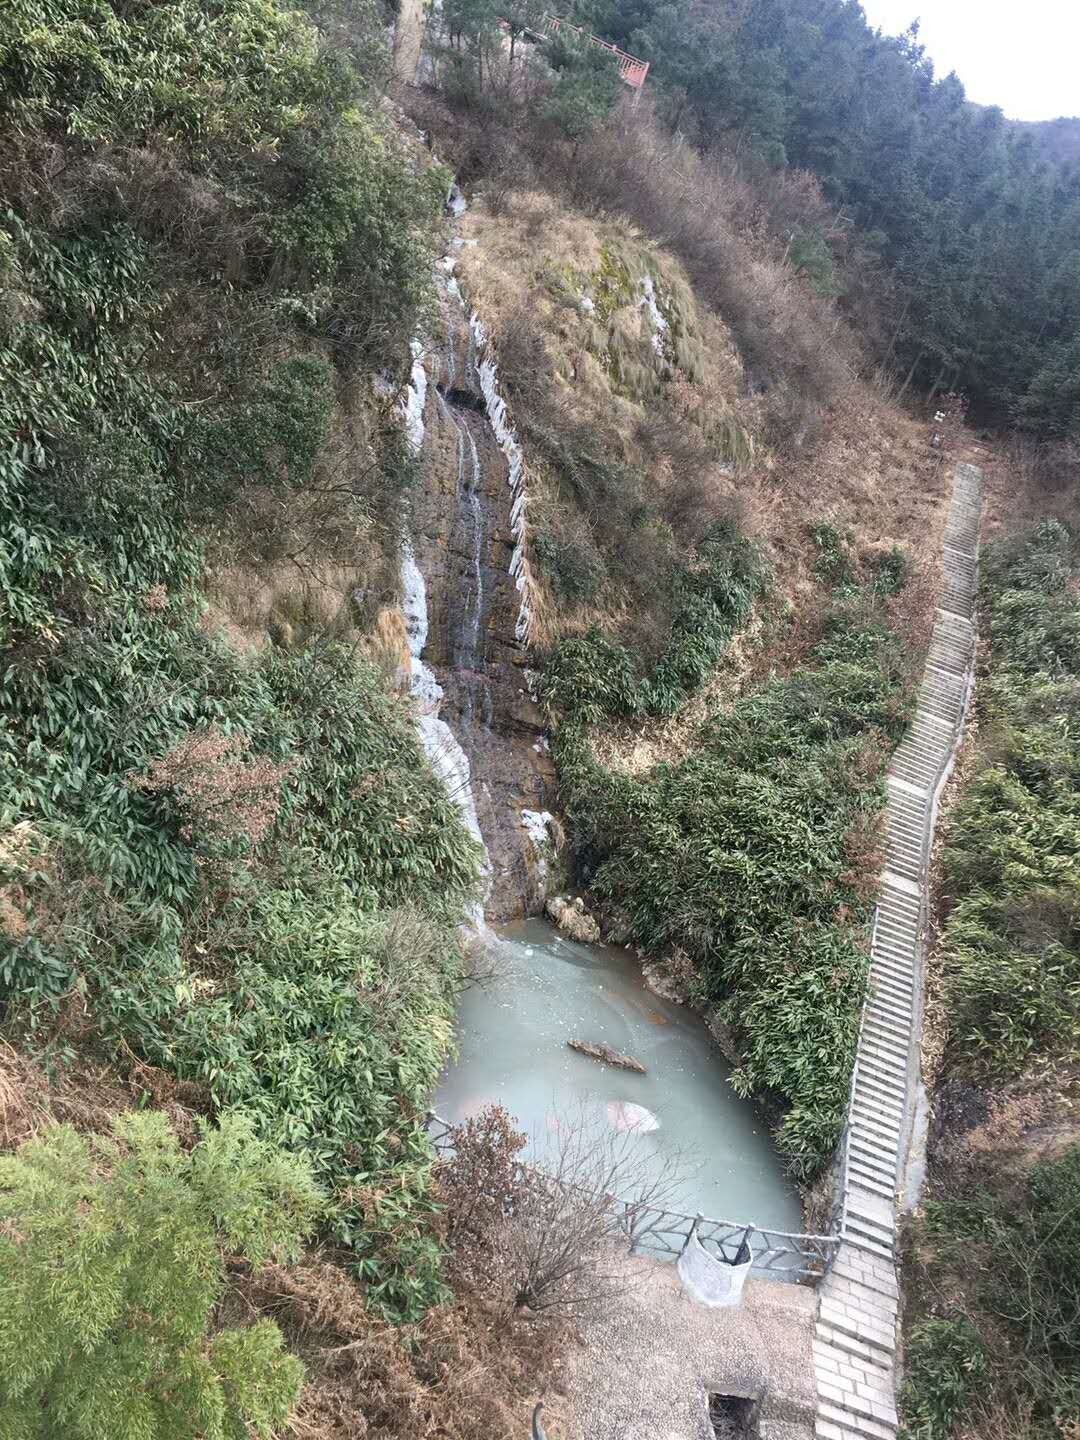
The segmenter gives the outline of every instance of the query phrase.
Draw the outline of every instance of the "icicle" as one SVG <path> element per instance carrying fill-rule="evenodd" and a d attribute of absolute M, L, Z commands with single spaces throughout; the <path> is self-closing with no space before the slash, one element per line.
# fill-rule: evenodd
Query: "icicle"
<path fill-rule="evenodd" d="M 418 340 L 412 340 L 411 347 L 413 361 L 403 409 L 408 441 L 414 454 L 419 454 L 422 447 L 425 433 L 424 416 L 428 383 L 426 370 L 422 360 L 423 348 Z"/>
<path fill-rule="evenodd" d="M 470 317 L 470 329 L 478 356 L 477 371 L 488 417 L 493 432 L 507 462 L 508 470 L 508 485 L 514 498 L 510 514 L 511 533 L 515 542 L 510 569 L 521 597 L 515 632 L 518 642 L 526 646 L 530 643 L 531 611 L 528 600 L 531 587 L 531 580 L 524 548 L 526 499 L 524 487 L 524 454 L 510 423 L 505 399 L 499 394 L 497 365 L 492 355 L 487 352 L 487 333 L 478 316 L 473 312 Z"/>
<path fill-rule="evenodd" d="M 426 585 L 410 541 L 403 544 L 400 572 L 403 614 L 410 655 L 409 687 L 418 705 L 417 725 L 421 742 L 433 770 L 459 810 L 467 829 L 480 846 L 485 892 L 492 868 L 479 823 L 471 783 L 470 762 L 449 727 L 436 713 L 444 692 L 430 667 L 421 660 L 429 632 Z M 403 408 L 407 437 L 414 454 L 421 451 L 425 430 L 423 416 L 427 393 L 427 375 L 421 357 L 424 349 L 417 340 L 412 343 L 413 364 Z M 482 902 L 476 902 L 468 917 L 477 929 L 485 929 Z"/>
<path fill-rule="evenodd" d="M 655 286 L 651 275 L 645 274 L 640 281 L 643 294 L 641 304 L 647 309 L 653 332 L 651 338 L 653 348 L 656 354 L 663 358 L 666 353 L 665 338 L 669 328 L 667 320 L 660 309 Z"/>

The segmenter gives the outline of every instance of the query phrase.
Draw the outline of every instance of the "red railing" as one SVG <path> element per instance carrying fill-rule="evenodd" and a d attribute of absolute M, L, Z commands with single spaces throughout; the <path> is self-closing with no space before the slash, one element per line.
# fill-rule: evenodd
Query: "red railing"
<path fill-rule="evenodd" d="M 645 62 L 622 51 L 617 47 L 585 31 L 581 28 L 558 16 L 545 15 L 543 22 L 545 28 L 552 33 L 557 33 L 563 28 L 571 30 L 591 44 L 604 49 L 615 56 L 620 77 L 633 88 L 639 90 L 644 84 L 651 62 Z"/>

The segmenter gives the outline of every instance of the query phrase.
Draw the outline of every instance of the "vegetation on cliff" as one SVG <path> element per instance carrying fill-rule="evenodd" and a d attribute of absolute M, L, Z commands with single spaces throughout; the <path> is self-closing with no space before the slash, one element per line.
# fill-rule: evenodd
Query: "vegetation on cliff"
<path fill-rule="evenodd" d="M 810 1179 L 830 1160 L 843 1127 L 867 967 L 866 927 L 875 892 L 883 770 L 905 723 L 912 664 L 894 630 L 881 592 L 849 581 L 837 589 L 822 637 L 799 668 L 728 704 L 710 707 L 685 756 L 635 774 L 597 761 L 587 723 L 598 719 L 596 686 L 582 687 L 583 702 L 575 707 L 564 678 L 568 651 L 581 670 L 611 679 L 627 674 L 601 635 L 568 642 L 553 657 L 551 674 L 564 707 L 555 753 L 579 865 L 594 890 L 611 902 L 635 941 L 654 955 L 669 955 L 697 1002 L 717 1007 L 742 1059 L 732 1081 L 742 1093 L 764 1096 L 782 1108 L 777 1140 L 797 1176 Z M 614 714 L 656 684 L 649 678 L 602 691 Z M 729 586 L 729 624 L 745 617 L 748 602 Z"/>
<path fill-rule="evenodd" d="M 115 7 L 98 0 L 25 1 L 0 16 L 0 166 L 8 205 L 0 219 L 2 630 L 3 997 L 7 1024 L 52 1070 L 96 1054 L 189 1081 L 202 1109 L 248 1117 L 261 1137 L 305 1157 L 329 1196 L 323 1223 L 379 1305 L 412 1316 L 446 1294 L 431 1222 L 424 1103 L 445 1056 L 461 959 L 453 928 L 473 890 L 478 858 L 449 798 L 424 764 L 409 712 L 357 651 L 357 568 L 369 586 L 395 560 L 405 465 L 397 423 L 371 390 L 372 367 L 400 366 L 428 290 L 444 178 L 416 161 L 383 118 L 365 77 L 302 16 L 267 0 Z M 234 622 L 220 577 L 243 572 L 291 583 L 295 624 Z M 337 602 L 316 613 L 306 603 L 333 565 L 345 572 Z"/>

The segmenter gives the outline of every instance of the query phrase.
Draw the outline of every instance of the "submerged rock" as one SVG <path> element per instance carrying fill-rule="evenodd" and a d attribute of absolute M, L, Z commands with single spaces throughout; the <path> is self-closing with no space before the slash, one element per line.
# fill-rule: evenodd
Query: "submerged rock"
<path fill-rule="evenodd" d="M 645 1107 L 632 1102 L 618 1101 L 609 1101 L 606 1108 L 608 1118 L 614 1129 L 621 1131 L 650 1132 L 660 1129 L 660 1123 L 656 1116 Z"/>
<path fill-rule="evenodd" d="M 646 1066 L 635 1058 L 617 1051 L 606 1044 L 573 1039 L 566 1042 L 568 1047 L 590 1058 L 615 1066 L 642 1074 L 646 1073 Z"/>
<path fill-rule="evenodd" d="M 548 915 L 558 927 L 573 939 L 582 943 L 599 943 L 601 936 L 600 926 L 596 919 L 585 910 L 583 902 L 580 897 L 572 902 L 563 896 L 555 896 L 547 901 L 546 908 Z"/>

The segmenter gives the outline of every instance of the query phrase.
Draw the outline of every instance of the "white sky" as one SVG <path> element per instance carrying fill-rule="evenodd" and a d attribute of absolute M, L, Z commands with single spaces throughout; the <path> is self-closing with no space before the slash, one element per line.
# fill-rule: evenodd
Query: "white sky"
<path fill-rule="evenodd" d="M 1080 115 L 1080 0 L 860 0 L 871 25 L 893 35 L 904 31 L 913 19 L 920 18 L 920 37 L 940 79 L 955 69 L 971 101 L 1001 107 L 1010 119 L 1038 120 Z"/>

